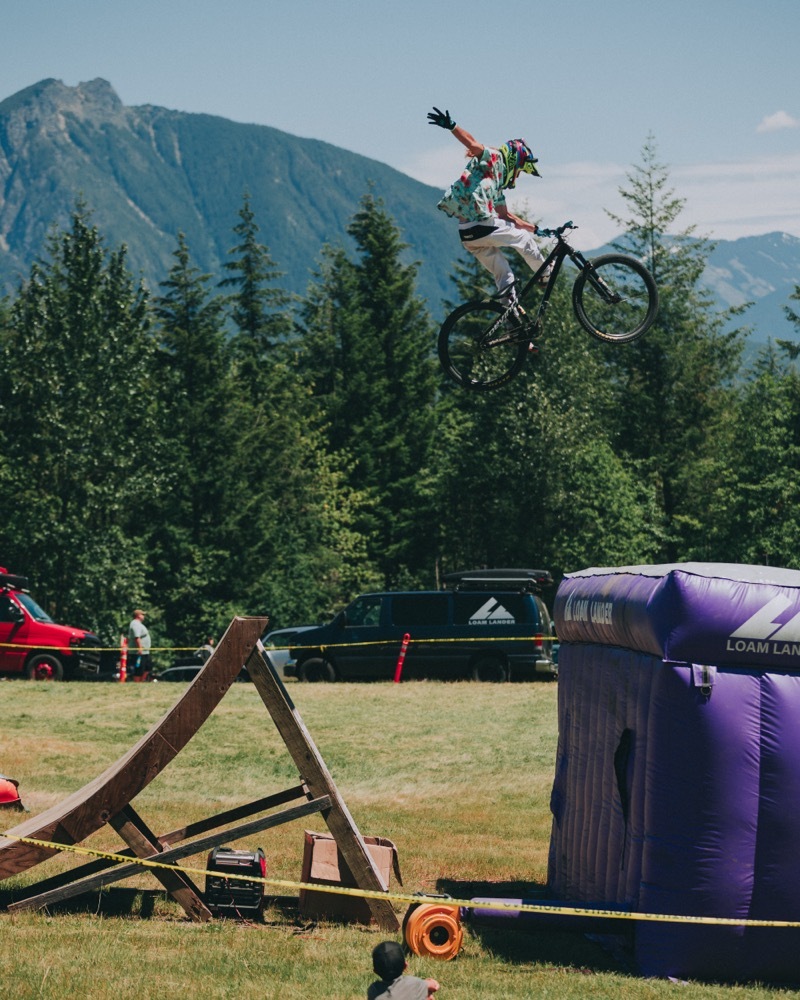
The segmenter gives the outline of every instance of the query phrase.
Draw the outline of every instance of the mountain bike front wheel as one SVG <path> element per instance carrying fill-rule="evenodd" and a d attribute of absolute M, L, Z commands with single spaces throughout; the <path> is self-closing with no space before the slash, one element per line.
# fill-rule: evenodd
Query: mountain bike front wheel
<path fill-rule="evenodd" d="M 573 287 L 573 307 L 578 320 L 587 332 L 605 342 L 624 343 L 636 340 L 648 330 L 654 321 L 658 310 L 658 296 L 656 284 L 649 270 L 639 260 L 626 255 L 608 254 L 589 260 L 589 266 L 581 271 Z"/>
<path fill-rule="evenodd" d="M 484 391 L 498 388 L 517 375 L 523 366 L 528 352 L 528 341 L 521 338 L 521 329 L 508 329 L 497 321 L 505 310 L 497 301 L 465 303 L 448 316 L 441 328 L 438 340 L 438 353 L 441 366 L 451 379 L 461 386 L 474 391 Z"/>

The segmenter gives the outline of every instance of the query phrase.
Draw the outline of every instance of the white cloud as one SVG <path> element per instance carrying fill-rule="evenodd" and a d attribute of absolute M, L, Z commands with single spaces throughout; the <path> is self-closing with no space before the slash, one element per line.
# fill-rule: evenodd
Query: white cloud
<path fill-rule="evenodd" d="M 765 116 L 757 127 L 756 132 L 761 133 L 772 132 L 785 129 L 800 127 L 800 121 L 787 113 L 786 111 L 780 110 L 771 115 Z"/>

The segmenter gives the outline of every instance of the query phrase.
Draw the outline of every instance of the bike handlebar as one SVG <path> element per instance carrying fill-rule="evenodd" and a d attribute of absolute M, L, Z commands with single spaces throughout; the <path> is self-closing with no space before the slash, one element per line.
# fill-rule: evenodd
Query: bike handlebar
<path fill-rule="evenodd" d="M 571 220 L 556 229 L 547 229 L 537 228 L 536 235 L 546 238 L 555 237 L 560 238 L 565 231 L 579 228 Z"/>

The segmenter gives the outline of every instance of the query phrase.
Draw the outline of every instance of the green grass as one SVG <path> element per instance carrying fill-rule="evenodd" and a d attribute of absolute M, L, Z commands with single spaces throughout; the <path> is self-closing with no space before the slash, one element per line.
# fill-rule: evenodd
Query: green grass
<path fill-rule="evenodd" d="M 545 887 L 550 826 L 548 803 L 556 749 L 556 684 L 506 685 L 412 683 L 401 685 L 291 685 L 290 692 L 362 833 L 390 838 L 398 845 L 405 892 L 449 891 L 453 896 L 534 894 Z M 203 926 L 188 922 L 150 874 L 143 874 L 96 895 L 44 912 L 0 915 L 0 997 L 111 1000 L 171 998 L 184 992 L 199 998 L 362 998 L 371 979 L 370 951 L 386 934 L 378 929 L 309 921 L 298 914 L 292 897 L 268 905 L 263 925 L 219 921 Z M 34 684 L 14 681 L 0 684 L 6 710 L 0 744 L 0 770 L 17 778 L 32 814 L 43 811 L 102 772 L 148 730 L 184 691 L 178 685 Z M 440 979 L 442 1000 L 552 997 L 646 999 L 680 995 L 683 1000 L 796 996 L 788 990 L 646 980 L 631 974 L 598 945 L 575 933 L 466 930 L 463 954 L 449 964 L 411 957 L 411 972 Z M 162 832 L 296 783 L 297 772 L 252 684 L 234 686 L 205 726 L 161 776 L 138 796 L 134 805 L 152 829 Z M 236 843 L 237 847 L 265 848 L 269 876 L 296 881 L 300 878 L 304 829 L 325 830 L 323 818 L 311 817 Z M 28 882 L 75 863 L 75 859 L 62 855 L 0 886 Z M 111 831 L 92 836 L 86 846 L 115 850 L 121 843 Z M 204 856 L 185 863 L 202 868 Z"/>

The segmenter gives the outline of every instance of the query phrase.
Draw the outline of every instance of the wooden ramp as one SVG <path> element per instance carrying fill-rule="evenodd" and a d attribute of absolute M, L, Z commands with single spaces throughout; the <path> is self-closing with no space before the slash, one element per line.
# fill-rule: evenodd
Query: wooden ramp
<path fill-rule="evenodd" d="M 357 883 L 362 890 L 383 892 L 379 874 L 362 838 L 319 752 L 259 639 L 267 624 L 267 618 L 235 618 L 208 661 L 177 702 L 143 738 L 105 772 L 58 805 L 13 827 L 0 840 L 0 882 L 31 868 L 58 853 L 57 849 L 20 842 L 16 836 L 66 845 L 78 845 L 108 823 L 128 846 L 113 853 L 170 864 L 220 845 L 311 814 L 321 813 Z M 300 773 L 296 786 L 161 835 L 154 834 L 132 805 L 132 800 L 172 761 L 205 722 L 237 678 L 244 664 Z M 204 921 L 212 918 L 201 894 L 187 874 L 101 858 L 16 890 L 9 910 L 40 907 L 88 892 L 146 870 L 153 873 L 193 920 Z M 397 931 L 400 925 L 388 899 L 366 899 L 374 918 L 386 930 Z"/>

